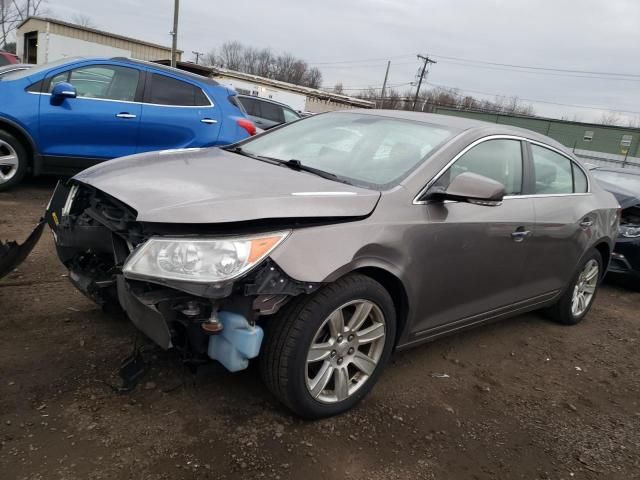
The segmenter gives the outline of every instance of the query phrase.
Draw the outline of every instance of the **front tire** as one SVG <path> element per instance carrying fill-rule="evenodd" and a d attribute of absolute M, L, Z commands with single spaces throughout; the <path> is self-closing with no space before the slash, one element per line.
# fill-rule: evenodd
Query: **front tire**
<path fill-rule="evenodd" d="M 289 408 L 300 416 L 311 419 L 323 418 L 341 413 L 353 407 L 369 392 L 378 379 L 392 351 L 396 329 L 396 319 L 393 301 L 385 288 L 370 277 L 358 274 L 351 274 L 325 287 L 313 295 L 297 298 L 267 324 L 260 361 L 263 380 L 272 393 Z"/>
<path fill-rule="evenodd" d="M 592 249 L 582 261 L 578 270 L 568 287 L 558 302 L 547 311 L 551 319 L 559 323 L 567 325 L 574 325 L 582 321 L 588 313 L 592 306 L 603 275 L 603 264 L 602 257 L 598 250 Z"/>
<path fill-rule="evenodd" d="M 20 141 L 6 131 L 0 130 L 0 191 L 6 190 L 18 184 L 25 177 L 28 167 L 28 155 L 26 150 Z"/>

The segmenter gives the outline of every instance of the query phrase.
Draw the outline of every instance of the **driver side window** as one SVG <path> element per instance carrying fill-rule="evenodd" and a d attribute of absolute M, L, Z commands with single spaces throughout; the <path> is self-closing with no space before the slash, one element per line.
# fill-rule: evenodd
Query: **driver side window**
<path fill-rule="evenodd" d="M 505 186 L 505 195 L 520 195 L 522 191 L 522 175 L 523 175 L 521 142 L 517 140 L 501 139 L 484 141 L 475 146 L 460 157 L 437 181 L 434 185 L 446 189 L 454 178 L 462 173 L 469 172 L 484 176 L 499 182 Z"/>

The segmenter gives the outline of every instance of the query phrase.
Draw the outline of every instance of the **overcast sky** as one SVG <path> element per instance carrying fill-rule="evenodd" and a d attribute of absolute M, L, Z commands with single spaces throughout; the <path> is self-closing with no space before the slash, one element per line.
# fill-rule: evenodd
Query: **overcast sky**
<path fill-rule="evenodd" d="M 179 48 L 185 50 L 184 59 L 191 59 L 193 50 L 206 52 L 228 40 L 237 40 L 249 45 L 271 48 L 274 52 L 288 51 L 322 70 L 325 87 L 341 81 L 346 89 L 381 86 L 387 59 L 392 61 L 388 84 L 399 85 L 414 81 L 419 64 L 414 55 L 420 53 L 432 55 L 439 62 L 430 68 L 428 83 L 457 88 L 481 98 L 498 94 L 557 103 L 598 107 L 585 109 L 530 101 L 538 115 L 559 117 L 563 115 L 583 121 L 596 121 L 606 109 L 631 112 L 628 117 L 640 119 L 640 0 L 325 0 L 318 2 L 299 0 L 236 0 L 229 2 L 206 0 L 181 0 Z M 174 0 L 112 0 L 103 2 L 82 0 L 49 1 L 49 9 L 59 17 L 70 20 L 77 13 L 88 15 L 97 28 L 158 43 L 169 45 Z M 516 69 L 442 58 L 452 57 L 505 64 L 599 72 L 633 74 L 636 78 L 573 74 Z"/>

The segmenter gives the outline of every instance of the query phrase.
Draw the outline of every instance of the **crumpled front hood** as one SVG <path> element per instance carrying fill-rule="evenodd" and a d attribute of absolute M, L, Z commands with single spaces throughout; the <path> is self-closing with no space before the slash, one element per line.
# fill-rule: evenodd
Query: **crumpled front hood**
<path fill-rule="evenodd" d="M 381 193 L 328 180 L 306 172 L 295 171 L 283 166 L 274 165 L 216 148 L 175 150 L 146 153 L 105 162 L 80 173 L 74 179 L 94 187 L 121 201 L 137 211 L 137 220 L 144 222 L 177 223 L 218 223 L 277 218 L 359 217 L 371 214 L 379 199 Z"/>

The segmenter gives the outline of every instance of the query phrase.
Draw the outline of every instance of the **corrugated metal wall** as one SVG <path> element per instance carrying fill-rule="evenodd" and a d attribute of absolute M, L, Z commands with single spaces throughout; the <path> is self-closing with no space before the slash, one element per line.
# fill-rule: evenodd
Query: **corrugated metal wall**
<path fill-rule="evenodd" d="M 47 32 L 47 23 L 49 23 L 49 33 L 86 41 L 98 44 L 131 51 L 132 58 L 150 61 L 170 58 L 170 48 L 164 48 L 148 45 L 131 40 L 131 41 L 94 32 L 33 18 L 25 23 L 20 29 L 18 35 L 33 31 Z M 180 53 L 178 53 L 178 60 L 180 60 Z"/>
<path fill-rule="evenodd" d="M 631 128 L 596 125 L 565 121 L 522 117 L 500 114 L 458 110 L 438 107 L 436 113 L 463 117 L 520 127 L 535 131 L 553 138 L 569 148 L 621 155 L 639 156 L 640 150 L 640 130 Z M 629 147 L 624 144 L 625 136 L 631 136 L 631 141 Z"/>

